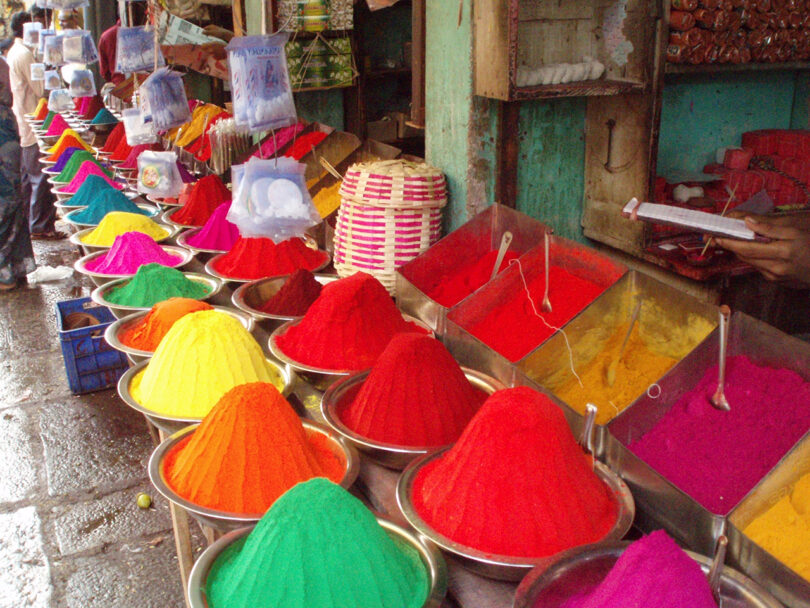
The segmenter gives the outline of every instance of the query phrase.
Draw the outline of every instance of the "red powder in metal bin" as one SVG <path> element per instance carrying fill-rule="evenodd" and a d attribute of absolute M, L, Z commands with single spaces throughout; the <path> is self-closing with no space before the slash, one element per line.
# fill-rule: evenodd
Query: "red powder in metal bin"
<path fill-rule="evenodd" d="M 327 133 L 320 131 L 314 131 L 297 138 L 292 145 L 283 156 L 294 158 L 299 161 L 324 139 L 327 135 Z"/>
<path fill-rule="evenodd" d="M 183 225 L 196 226 L 203 226 L 220 204 L 231 201 L 232 195 L 219 176 L 213 174 L 204 177 L 197 181 L 192 187 L 188 197 L 183 207 L 171 214 L 170 220 Z"/>
<path fill-rule="evenodd" d="M 473 264 L 459 268 L 453 276 L 446 276 L 427 294 L 431 299 L 448 308 L 455 305 L 489 281 L 499 251 L 493 250 L 481 257 Z M 506 268 L 510 260 L 520 257 L 515 252 L 507 251 L 505 256 L 499 268 L 499 272 Z"/>
<path fill-rule="evenodd" d="M 344 400 L 338 408 L 338 416 L 348 428 L 362 436 L 379 442 L 418 448 L 443 446 L 455 442 L 487 397 L 486 393 L 474 387 L 446 348 L 437 340 L 429 336 L 409 333 L 394 336 L 378 359 L 368 376 L 353 398 Z"/>
<path fill-rule="evenodd" d="M 128 144 L 126 137 L 122 137 L 118 144 L 110 156 L 110 159 L 116 161 L 122 161 L 126 160 L 132 150 L 133 147 Z M 147 149 L 149 146 L 149 144 L 142 144 L 143 149 Z"/>
<path fill-rule="evenodd" d="M 423 332 L 422 328 L 406 321 L 381 283 L 376 278 L 361 272 L 325 285 L 319 297 L 312 305 L 298 324 L 291 327 L 282 335 L 277 338 L 277 344 L 284 353 L 303 364 L 326 369 L 339 370 L 362 370 L 372 366 L 395 334 L 406 332 Z"/>
<path fill-rule="evenodd" d="M 302 238 L 289 239 L 276 245 L 270 238 L 250 237 L 240 237 L 231 250 L 215 262 L 214 269 L 225 277 L 248 280 L 288 274 L 300 268 L 314 270 L 325 263 L 328 257 L 324 252 L 308 247 Z"/>
<path fill-rule="evenodd" d="M 713 513 L 725 515 L 752 489 L 810 428 L 810 384 L 794 371 L 760 366 L 743 354 L 727 359 L 725 393 L 732 411 L 726 412 L 715 409 L 709 401 L 717 386 L 718 368 L 714 366 L 706 372 L 695 389 L 683 396 L 648 433 L 629 445 L 629 449 L 669 480 Z"/>
<path fill-rule="evenodd" d="M 299 269 L 294 272 L 285 282 L 277 293 L 260 307 L 261 311 L 270 314 L 285 316 L 303 316 L 311 305 L 316 301 L 322 290 L 322 286 L 310 271 L 305 269 Z"/>
<path fill-rule="evenodd" d="M 607 487 L 593 471 L 590 456 L 586 456 L 576 442 L 560 408 L 543 395 L 527 387 L 498 390 L 486 400 L 452 449 L 424 467 L 416 476 L 413 486 L 414 507 L 422 519 L 435 530 L 451 540 L 483 552 L 520 557 L 543 557 L 575 546 L 600 541 L 617 521 L 617 507 Z"/>
<path fill-rule="evenodd" d="M 511 361 L 516 361 L 530 352 L 556 331 L 545 324 L 536 316 L 521 284 L 519 284 L 516 293 L 500 306 L 489 311 L 484 318 L 465 329 Z M 529 282 L 529 290 L 538 312 L 550 326 L 561 327 L 576 315 L 605 290 L 607 286 L 597 284 L 591 281 L 572 274 L 557 266 L 550 266 L 550 280 L 551 286 L 549 296 L 553 309 L 551 313 L 543 313 L 540 308 L 545 288 L 545 277 L 543 272 Z"/>

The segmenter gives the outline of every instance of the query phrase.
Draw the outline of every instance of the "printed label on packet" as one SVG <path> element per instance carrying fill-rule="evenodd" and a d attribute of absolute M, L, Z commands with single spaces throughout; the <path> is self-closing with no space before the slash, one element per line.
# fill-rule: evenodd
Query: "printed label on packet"
<path fill-rule="evenodd" d="M 161 176 L 160 169 L 157 165 L 151 164 L 143 167 L 140 178 L 142 184 L 146 187 L 152 189 L 157 189 L 161 181 Z"/>

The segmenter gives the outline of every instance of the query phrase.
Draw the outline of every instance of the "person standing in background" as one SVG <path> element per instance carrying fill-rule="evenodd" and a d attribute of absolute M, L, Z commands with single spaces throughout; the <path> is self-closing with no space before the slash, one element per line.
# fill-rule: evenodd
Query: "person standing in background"
<path fill-rule="evenodd" d="M 12 108 L 13 100 L 9 77 L 9 68 L 4 57 L 11 45 L 11 40 L 1 40 L 0 45 L 3 57 L 0 61 L 0 292 L 9 291 L 25 283 L 25 276 L 36 268 L 29 232 L 25 200 L 21 191 L 21 176 L 20 167 L 21 151 L 17 129 Z"/>
<path fill-rule="evenodd" d="M 23 10 L 14 14 L 11 19 L 11 27 L 15 40 L 8 53 L 8 59 L 10 83 L 13 96 L 13 110 L 16 118 L 22 149 L 21 163 L 22 179 L 22 192 L 29 202 L 29 216 L 31 239 L 64 239 L 66 235 L 54 229 L 55 215 L 54 198 L 45 179 L 38 161 L 39 151 L 34 133 L 24 118 L 24 114 L 33 112 L 44 93 L 43 82 L 31 80 L 31 65 L 35 60 L 31 50 L 22 42 L 23 24 L 31 21 L 31 15 Z"/>
<path fill-rule="evenodd" d="M 59 31 L 63 31 L 73 29 L 81 29 L 81 20 L 78 11 L 75 9 L 63 9 L 58 11 L 57 20 L 57 25 L 56 29 Z"/>

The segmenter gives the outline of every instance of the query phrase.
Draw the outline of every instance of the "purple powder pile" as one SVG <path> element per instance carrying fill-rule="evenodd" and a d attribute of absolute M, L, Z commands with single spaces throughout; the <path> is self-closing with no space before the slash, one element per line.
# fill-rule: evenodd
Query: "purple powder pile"
<path fill-rule="evenodd" d="M 573 598 L 564 604 L 562 608 L 612 608 L 637 606 L 647 608 L 717 608 L 706 577 L 698 564 L 682 550 L 662 529 L 633 543 L 624 551 L 606 577 L 595 589 L 584 596 Z"/>
<path fill-rule="evenodd" d="M 713 513 L 725 515 L 752 489 L 810 428 L 810 384 L 794 371 L 759 366 L 743 355 L 727 359 L 725 394 L 731 406 L 731 412 L 723 412 L 713 407 L 709 400 L 716 389 L 718 370 L 716 366 L 708 370 L 694 390 L 682 397 L 648 433 L 629 445 L 629 449 L 670 481 Z"/>

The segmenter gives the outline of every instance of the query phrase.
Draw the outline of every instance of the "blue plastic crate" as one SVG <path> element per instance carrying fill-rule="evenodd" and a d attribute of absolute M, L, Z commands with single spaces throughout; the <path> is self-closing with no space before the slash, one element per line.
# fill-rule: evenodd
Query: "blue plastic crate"
<path fill-rule="evenodd" d="M 115 385 L 129 366 L 125 354 L 110 347 L 104 339 L 104 329 L 116 320 L 108 308 L 94 304 L 89 297 L 58 302 L 56 306 L 60 342 L 70 390 L 76 395 L 105 389 Z M 69 330 L 65 329 L 68 314 L 81 312 L 91 314 L 100 324 Z"/>

